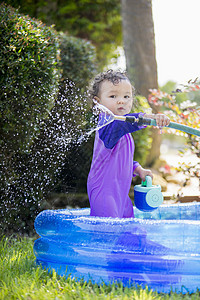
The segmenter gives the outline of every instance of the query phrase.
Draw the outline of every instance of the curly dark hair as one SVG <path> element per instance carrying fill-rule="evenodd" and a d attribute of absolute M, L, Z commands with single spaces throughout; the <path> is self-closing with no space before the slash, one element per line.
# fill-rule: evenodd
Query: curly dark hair
<path fill-rule="evenodd" d="M 110 81 L 111 82 L 115 85 L 116 85 L 122 80 L 128 80 L 130 83 L 130 81 L 125 71 L 115 71 L 110 69 L 97 75 L 94 79 L 89 89 L 89 95 L 91 100 L 93 100 L 96 95 L 98 98 L 101 83 L 106 80 Z M 133 91 L 133 95 L 135 92 L 135 90 L 133 86 L 132 87 Z"/>

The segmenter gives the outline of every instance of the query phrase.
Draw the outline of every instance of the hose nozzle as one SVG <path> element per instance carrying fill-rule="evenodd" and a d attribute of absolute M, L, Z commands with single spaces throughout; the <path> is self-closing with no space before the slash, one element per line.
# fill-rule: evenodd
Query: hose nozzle
<path fill-rule="evenodd" d="M 126 116 L 126 117 L 125 121 L 129 123 L 133 124 L 139 121 L 136 117 L 132 116 Z"/>
<path fill-rule="evenodd" d="M 136 122 L 138 122 L 139 118 L 138 120 L 135 116 L 118 116 L 116 114 L 114 119 L 116 120 L 123 121 L 133 124 Z"/>
<path fill-rule="evenodd" d="M 152 119 L 147 118 L 139 117 L 138 125 L 140 126 L 145 125 L 152 125 Z"/>

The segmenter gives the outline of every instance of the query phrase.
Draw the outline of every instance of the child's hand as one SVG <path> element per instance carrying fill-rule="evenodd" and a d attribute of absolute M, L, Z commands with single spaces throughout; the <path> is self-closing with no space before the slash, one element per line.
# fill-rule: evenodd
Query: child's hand
<path fill-rule="evenodd" d="M 153 175 L 151 170 L 142 168 L 143 167 L 139 166 L 135 169 L 134 174 L 139 176 L 142 180 L 143 181 L 147 180 L 146 179 L 145 177 L 148 175 L 149 176 L 153 179 Z"/>
<path fill-rule="evenodd" d="M 166 115 L 162 114 L 156 114 L 155 117 L 156 122 L 157 126 L 161 128 L 162 127 L 168 126 L 170 124 L 170 120 Z"/>
<path fill-rule="evenodd" d="M 166 115 L 162 114 L 145 114 L 144 117 L 149 118 L 157 120 L 156 121 L 157 126 L 161 128 L 165 126 L 168 126 L 170 124 L 170 120 Z"/>

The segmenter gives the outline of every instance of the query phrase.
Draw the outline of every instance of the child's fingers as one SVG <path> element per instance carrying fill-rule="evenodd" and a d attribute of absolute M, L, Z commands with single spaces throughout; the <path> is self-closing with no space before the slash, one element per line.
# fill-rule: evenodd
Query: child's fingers
<path fill-rule="evenodd" d="M 164 127 L 169 125 L 170 121 L 170 120 L 167 116 L 160 114 L 161 115 L 157 115 L 156 120 L 157 126 L 160 127 Z"/>
<path fill-rule="evenodd" d="M 170 120 L 166 115 L 165 118 L 163 120 L 163 126 L 168 126 L 170 122 Z"/>
<path fill-rule="evenodd" d="M 140 175 L 142 176 L 140 176 L 143 181 L 147 180 L 146 179 L 146 176 L 150 176 L 153 180 L 153 175 L 151 170 L 145 169 L 144 168 L 144 172 Z"/>
<path fill-rule="evenodd" d="M 153 180 L 153 175 L 151 170 L 147 170 L 145 177 L 148 176 L 150 176 Z"/>

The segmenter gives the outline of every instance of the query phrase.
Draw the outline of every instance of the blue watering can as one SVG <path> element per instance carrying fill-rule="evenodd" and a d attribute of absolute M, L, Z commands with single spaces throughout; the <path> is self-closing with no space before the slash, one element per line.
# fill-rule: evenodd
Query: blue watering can
<path fill-rule="evenodd" d="M 142 181 L 141 185 L 136 185 L 134 188 L 134 202 L 136 207 L 140 210 L 146 212 L 152 211 L 158 208 L 163 202 L 163 196 L 161 192 L 161 186 L 159 185 L 152 185 L 152 178 L 149 176 L 145 176 L 146 181 Z"/>

